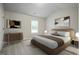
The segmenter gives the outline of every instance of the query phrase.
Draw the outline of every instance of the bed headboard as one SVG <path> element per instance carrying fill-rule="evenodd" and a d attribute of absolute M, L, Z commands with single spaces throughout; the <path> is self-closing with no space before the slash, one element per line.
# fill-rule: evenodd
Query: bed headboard
<path fill-rule="evenodd" d="M 52 29 L 52 31 L 59 31 L 70 32 L 70 36 L 72 40 L 73 39 L 75 38 L 75 31 L 71 28 L 64 28 L 62 29 Z"/>

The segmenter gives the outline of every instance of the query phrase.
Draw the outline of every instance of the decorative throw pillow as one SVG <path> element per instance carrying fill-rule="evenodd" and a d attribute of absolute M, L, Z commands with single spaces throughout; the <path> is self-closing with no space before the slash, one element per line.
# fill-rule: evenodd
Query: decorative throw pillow
<path fill-rule="evenodd" d="M 61 36 L 66 37 L 70 37 L 70 32 L 56 32 Z"/>

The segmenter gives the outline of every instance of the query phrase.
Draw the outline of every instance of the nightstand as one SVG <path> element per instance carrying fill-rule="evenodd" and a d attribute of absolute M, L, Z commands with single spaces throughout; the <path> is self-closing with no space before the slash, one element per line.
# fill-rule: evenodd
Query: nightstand
<path fill-rule="evenodd" d="M 79 48 L 79 39 L 75 38 L 77 39 L 72 40 L 71 43 L 73 46 Z"/>

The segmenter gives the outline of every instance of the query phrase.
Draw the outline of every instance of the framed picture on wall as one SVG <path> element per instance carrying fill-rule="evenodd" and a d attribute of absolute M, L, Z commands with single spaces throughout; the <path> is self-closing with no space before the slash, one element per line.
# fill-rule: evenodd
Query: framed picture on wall
<path fill-rule="evenodd" d="M 18 28 L 21 28 L 21 22 L 16 20 L 6 20 L 6 27 L 11 29 L 12 28 L 16 28 L 14 29 Z"/>
<path fill-rule="evenodd" d="M 64 17 L 55 19 L 55 26 L 61 26 L 70 27 L 70 16 L 68 16 Z"/>

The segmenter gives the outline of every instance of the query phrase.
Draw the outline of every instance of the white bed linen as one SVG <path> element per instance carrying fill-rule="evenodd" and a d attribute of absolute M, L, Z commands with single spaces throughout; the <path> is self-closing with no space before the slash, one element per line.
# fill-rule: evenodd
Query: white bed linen
<path fill-rule="evenodd" d="M 38 36 L 34 36 L 33 39 L 42 44 L 52 49 L 57 48 L 58 47 L 58 43 L 56 41 L 48 39 L 49 38 L 45 38 L 37 35 Z M 70 37 L 63 37 L 51 35 L 48 36 L 51 36 L 61 38 L 64 42 L 65 43 L 66 43 L 71 40 Z"/>

